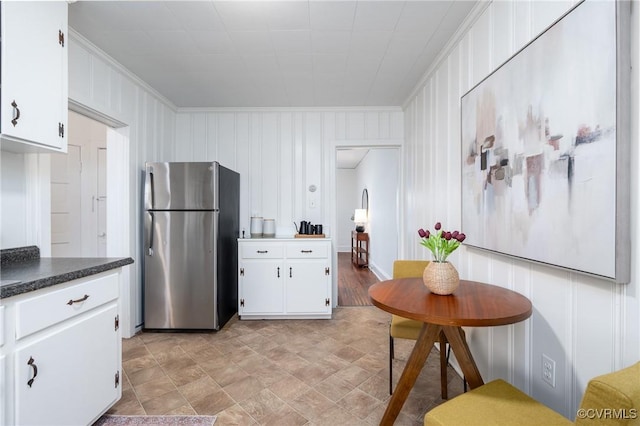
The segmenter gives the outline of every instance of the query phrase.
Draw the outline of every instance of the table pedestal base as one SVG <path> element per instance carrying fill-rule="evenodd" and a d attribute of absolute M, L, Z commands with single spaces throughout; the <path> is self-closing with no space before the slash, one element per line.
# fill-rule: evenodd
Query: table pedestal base
<path fill-rule="evenodd" d="M 420 373 L 433 346 L 442 330 L 444 333 L 471 389 L 476 388 L 484 384 L 479 371 L 474 361 L 469 348 L 464 337 L 462 328 L 455 326 L 442 326 L 428 323 L 424 323 L 418 338 L 405 367 L 381 421 L 379 425 L 393 425 Z"/>

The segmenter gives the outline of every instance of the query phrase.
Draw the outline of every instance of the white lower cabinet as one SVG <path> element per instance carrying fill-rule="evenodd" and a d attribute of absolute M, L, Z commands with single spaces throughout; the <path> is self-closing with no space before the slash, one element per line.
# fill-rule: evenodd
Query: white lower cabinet
<path fill-rule="evenodd" d="M 121 398 L 121 335 L 118 310 L 120 273 L 118 269 L 12 297 L 2 300 L 5 324 L 4 344 L 0 348 L 0 364 L 4 364 L 1 387 L 2 399 L 0 424 L 15 425 L 90 425 Z"/>
<path fill-rule="evenodd" d="M 267 240 L 251 239 L 239 239 L 239 319 L 278 319 L 295 318 L 324 319 L 331 318 L 332 307 L 331 300 L 331 241 L 324 239 L 302 241 L 293 239 L 271 239 Z"/>
<path fill-rule="evenodd" d="M 15 423 L 21 425 L 87 425 L 94 421 L 97 414 L 117 401 L 120 396 L 120 373 L 117 340 L 108 336 L 115 336 L 114 319 L 119 313 L 115 303 L 110 306 L 95 310 L 79 321 L 52 333 L 43 333 L 41 338 L 16 351 L 14 360 L 15 384 Z"/>

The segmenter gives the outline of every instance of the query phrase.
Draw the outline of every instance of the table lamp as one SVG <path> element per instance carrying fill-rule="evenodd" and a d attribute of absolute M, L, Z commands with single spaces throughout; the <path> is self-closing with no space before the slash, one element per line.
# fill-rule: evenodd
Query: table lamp
<path fill-rule="evenodd" d="M 355 212 L 354 217 L 354 221 L 356 225 L 355 231 L 359 232 L 363 232 L 365 230 L 365 226 L 364 226 L 367 221 L 367 210 L 365 209 L 356 209 Z"/>

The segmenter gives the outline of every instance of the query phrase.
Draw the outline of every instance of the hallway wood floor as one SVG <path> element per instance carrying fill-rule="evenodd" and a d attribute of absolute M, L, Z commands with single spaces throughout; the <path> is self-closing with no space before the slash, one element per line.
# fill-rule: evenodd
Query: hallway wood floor
<path fill-rule="evenodd" d="M 379 281 L 375 274 L 367 268 L 356 267 L 351 261 L 351 254 L 348 252 L 338 252 L 338 306 L 368 306 L 372 305 L 368 295 L 368 288 L 373 284 Z"/>

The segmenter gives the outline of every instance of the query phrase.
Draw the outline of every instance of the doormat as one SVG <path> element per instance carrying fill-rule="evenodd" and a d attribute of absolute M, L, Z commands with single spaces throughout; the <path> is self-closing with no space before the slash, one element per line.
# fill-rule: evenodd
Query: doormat
<path fill-rule="evenodd" d="M 171 415 L 161 416 L 139 415 L 110 415 L 106 414 L 99 418 L 92 426 L 213 426 L 216 420 L 216 416 L 188 415 Z"/>

